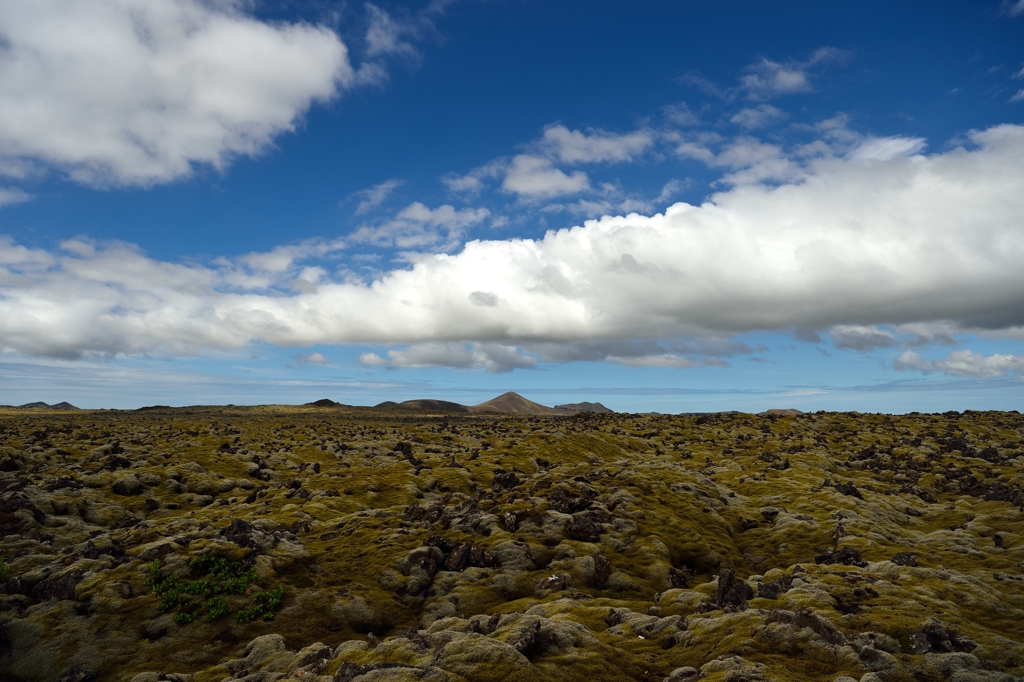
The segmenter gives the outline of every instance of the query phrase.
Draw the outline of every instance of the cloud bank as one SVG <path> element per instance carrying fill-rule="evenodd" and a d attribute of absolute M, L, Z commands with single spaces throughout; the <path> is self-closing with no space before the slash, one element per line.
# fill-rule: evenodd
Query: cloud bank
<path fill-rule="evenodd" d="M 1022 339 L 1024 333 L 1024 126 L 1005 125 L 969 133 L 970 146 L 925 156 L 878 153 L 811 160 L 797 179 L 777 185 L 747 184 L 714 195 L 700 207 L 678 202 L 659 215 L 610 216 L 546 234 L 543 239 L 471 241 L 460 252 L 411 255 L 409 265 L 364 282 L 336 275 L 312 261 L 342 254 L 342 243 L 311 243 L 200 265 L 160 262 L 123 243 L 96 245 L 75 239 L 54 252 L 7 243 L 0 245 L 0 347 L 11 353 L 68 358 L 98 355 L 196 352 L 204 348 L 235 348 L 257 341 L 286 346 L 321 344 L 410 344 L 423 347 L 365 361 L 394 366 L 423 366 L 447 358 L 500 357 L 499 347 L 571 360 L 573 347 L 588 346 L 594 356 L 633 364 L 684 366 L 685 349 L 673 353 L 657 342 L 628 357 L 615 348 L 624 340 L 729 337 L 758 330 L 835 330 L 836 343 L 851 348 L 885 347 L 895 342 L 874 325 L 932 325 L 944 331 L 985 330 Z M 484 216 L 412 204 L 387 232 L 366 233 L 366 239 L 416 239 L 417 230 L 480 219 Z"/>
<path fill-rule="evenodd" d="M 268 24 L 243 15 L 241 1 L 157 0 L 10 0 L 0 3 L 0 173 L 20 178 L 49 167 L 59 169 L 76 181 L 94 186 L 151 185 L 190 175 L 197 164 L 222 169 L 234 156 L 255 154 L 266 148 L 277 134 L 294 129 L 296 121 L 314 101 L 327 100 L 356 80 L 345 46 L 330 29 L 302 24 Z"/>

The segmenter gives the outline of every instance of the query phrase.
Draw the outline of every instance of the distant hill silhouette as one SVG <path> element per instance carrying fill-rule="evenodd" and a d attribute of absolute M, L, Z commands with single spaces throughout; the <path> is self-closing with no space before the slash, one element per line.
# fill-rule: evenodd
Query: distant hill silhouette
<path fill-rule="evenodd" d="M 758 416 L 768 416 L 772 415 L 783 416 L 796 416 L 804 414 L 802 411 L 790 408 L 788 409 L 784 409 L 774 408 L 758 413 Z"/>
<path fill-rule="evenodd" d="M 16 406 L 4 406 L 7 407 L 15 407 L 18 409 L 41 409 L 64 410 L 79 410 L 79 408 L 65 401 L 51 405 L 41 401 L 39 401 Z"/>
<path fill-rule="evenodd" d="M 327 407 L 335 407 L 340 406 L 342 404 L 329 399 L 325 398 L 310 403 L 306 403 L 306 406 Z"/>
<path fill-rule="evenodd" d="M 514 392 L 508 392 L 493 399 L 477 405 L 469 406 L 447 401 L 432 399 L 419 399 L 400 402 L 386 401 L 374 406 L 379 409 L 392 409 L 439 412 L 458 412 L 481 413 L 486 412 L 541 415 L 561 415 L 585 412 L 609 413 L 613 411 L 598 403 L 584 402 L 557 406 L 553 408 L 531 401 Z"/>
<path fill-rule="evenodd" d="M 582 402 L 569 404 L 556 405 L 554 409 L 559 412 L 568 413 L 590 412 L 597 413 L 611 413 L 615 412 L 598 402 Z"/>
<path fill-rule="evenodd" d="M 417 399 L 396 403 L 392 401 L 386 401 L 375 406 L 376 408 L 387 409 L 387 408 L 396 409 L 420 411 L 447 412 L 469 412 L 470 408 L 454 402 L 432 399 Z"/>

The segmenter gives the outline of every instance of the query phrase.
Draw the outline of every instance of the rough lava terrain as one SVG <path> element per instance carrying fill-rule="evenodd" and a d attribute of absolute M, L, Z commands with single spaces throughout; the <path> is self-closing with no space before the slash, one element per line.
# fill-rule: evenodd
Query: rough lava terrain
<path fill-rule="evenodd" d="M 601 680 L 1000 682 L 1024 676 L 1024 417 L 1017 413 L 975 412 L 900 416 L 848 413 L 672 416 L 580 413 L 565 416 L 427 412 L 314 405 L 301 407 L 203 407 L 108 411 L 0 410 L 0 680 L 7 682 L 314 680 L 319 682 Z"/>

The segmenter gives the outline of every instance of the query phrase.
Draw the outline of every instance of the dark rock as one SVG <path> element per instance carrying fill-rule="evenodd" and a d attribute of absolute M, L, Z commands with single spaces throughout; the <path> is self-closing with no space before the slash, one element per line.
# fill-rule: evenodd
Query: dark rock
<path fill-rule="evenodd" d="M 758 585 L 758 598 L 775 599 L 787 591 L 792 588 L 793 577 L 789 574 L 772 581 L 763 582 Z"/>
<path fill-rule="evenodd" d="M 550 508 L 561 513 L 572 514 L 582 511 L 588 508 L 592 505 L 594 495 L 587 489 L 583 488 L 575 490 L 571 490 L 564 486 L 557 486 L 550 492 L 549 501 Z"/>
<path fill-rule="evenodd" d="M 719 574 L 714 603 L 720 608 L 726 609 L 730 608 L 745 609 L 748 601 L 753 595 L 753 590 L 746 582 L 735 578 L 735 572 L 728 568 L 722 568 Z"/>
<path fill-rule="evenodd" d="M 393 452 L 397 452 L 407 456 L 412 456 L 413 452 L 412 444 L 407 442 L 400 442 L 395 445 Z"/>
<path fill-rule="evenodd" d="M 688 588 L 688 583 L 689 573 L 685 570 L 680 570 L 670 566 L 669 571 L 669 575 L 670 583 L 673 588 Z"/>
<path fill-rule="evenodd" d="M 739 522 L 740 527 L 743 532 L 757 527 L 760 525 L 758 521 L 744 517 L 740 517 Z"/>
<path fill-rule="evenodd" d="M 117 453 L 123 452 L 116 440 L 115 443 L 115 448 L 111 451 L 115 454 L 111 454 L 107 459 L 103 469 L 113 471 L 119 468 L 130 468 L 131 464 L 131 461 L 125 457 L 121 456 Z"/>
<path fill-rule="evenodd" d="M 912 567 L 916 567 L 919 565 L 915 554 L 907 552 L 898 552 L 892 557 L 891 562 L 899 566 Z"/>
<path fill-rule="evenodd" d="M 62 600 L 74 598 L 75 588 L 83 579 L 85 572 L 80 570 L 66 573 L 58 577 L 44 579 L 35 584 L 28 595 L 42 602 L 52 598 Z"/>
<path fill-rule="evenodd" d="M 510 489 L 519 486 L 522 482 L 514 472 L 506 472 L 499 469 L 495 471 L 492 481 L 492 488 L 495 490 Z"/>
<path fill-rule="evenodd" d="M 572 518 L 566 525 L 566 532 L 568 536 L 574 540 L 593 543 L 598 542 L 603 531 L 602 526 L 589 518 L 580 514 L 575 514 Z"/>
<path fill-rule="evenodd" d="M 539 635 L 541 624 L 539 620 L 534 620 L 517 639 L 513 645 L 515 649 L 527 657 L 538 648 Z"/>
<path fill-rule="evenodd" d="M 899 491 L 902 493 L 915 495 L 925 502 L 934 504 L 938 501 L 934 494 L 925 488 L 918 485 L 904 484 Z"/>
<path fill-rule="evenodd" d="M 948 630 L 941 622 L 934 618 L 930 618 L 922 625 L 920 630 L 911 632 L 909 637 L 910 641 L 910 654 L 961 652 L 969 652 L 978 647 L 977 643 L 966 637 L 959 636 L 954 632 Z"/>
<path fill-rule="evenodd" d="M 858 550 L 852 547 L 847 546 L 836 550 L 830 549 L 823 553 L 815 556 L 815 563 L 821 565 L 830 565 L 835 564 L 848 565 L 860 567 L 867 567 L 867 562 L 863 560 Z"/>
<path fill-rule="evenodd" d="M 837 483 L 832 486 L 835 490 L 845 495 L 851 496 L 863 500 L 863 496 L 857 487 L 851 482 L 846 483 Z"/>
<path fill-rule="evenodd" d="M 450 571 L 461 571 L 465 569 L 469 562 L 470 554 L 472 547 L 468 544 L 460 544 L 454 548 L 447 556 L 444 564 L 446 569 Z"/>
<path fill-rule="evenodd" d="M 146 498 L 144 501 L 147 507 L 150 511 L 154 511 L 160 508 L 161 504 L 159 501 L 153 498 Z"/>
<path fill-rule="evenodd" d="M 513 511 L 506 511 L 503 517 L 503 522 L 505 529 L 509 532 L 516 532 L 518 529 L 518 519 L 516 513 Z"/>
<path fill-rule="evenodd" d="M 60 476 L 45 486 L 45 490 L 52 492 L 62 489 L 67 489 L 76 490 L 81 489 L 85 486 L 81 482 L 74 478 L 69 476 Z"/>
<path fill-rule="evenodd" d="M 594 589 L 604 589 L 607 585 L 607 581 L 611 574 L 611 565 L 607 558 L 599 554 L 594 556 L 595 571 L 594 572 Z M 669 569 L 671 573 L 675 569 Z"/>

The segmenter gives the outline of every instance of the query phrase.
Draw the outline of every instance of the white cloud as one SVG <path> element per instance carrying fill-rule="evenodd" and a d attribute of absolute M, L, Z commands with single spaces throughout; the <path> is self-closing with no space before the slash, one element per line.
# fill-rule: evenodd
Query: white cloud
<path fill-rule="evenodd" d="M 357 215 L 366 213 L 376 208 L 392 194 L 396 188 L 403 184 L 403 181 L 398 179 L 390 179 L 367 189 L 354 193 L 353 196 L 362 197 L 356 208 L 355 212 Z"/>
<path fill-rule="evenodd" d="M 832 61 L 841 61 L 850 56 L 848 52 L 828 47 L 818 49 L 805 61 L 790 60 L 784 63 L 762 58 L 746 68 L 746 74 L 740 78 L 740 87 L 751 100 L 766 100 L 781 95 L 813 91 L 809 72 L 812 67 Z"/>
<path fill-rule="evenodd" d="M 30 194 L 18 188 L 12 187 L 6 187 L 0 186 L 0 207 L 29 201 L 33 198 Z"/>
<path fill-rule="evenodd" d="M 847 325 L 837 325 L 831 329 L 829 334 L 837 348 L 848 349 L 863 352 L 869 352 L 879 348 L 890 348 L 899 344 L 899 340 L 893 332 L 873 326 Z"/>
<path fill-rule="evenodd" d="M 359 357 L 362 365 L 392 368 L 415 368 L 444 367 L 464 369 L 483 369 L 490 372 L 505 372 L 517 369 L 532 368 L 536 363 L 536 359 L 524 354 L 517 347 L 493 343 L 428 343 L 413 345 L 403 349 L 389 350 L 386 359 L 374 353 L 365 353 Z"/>
<path fill-rule="evenodd" d="M 59 169 L 78 182 L 94 185 L 149 185 L 188 176 L 197 164 L 222 169 L 236 156 L 257 154 L 271 143 L 273 136 L 289 130 L 314 101 L 331 99 L 338 89 L 352 84 L 355 77 L 344 45 L 330 29 L 303 24 L 265 23 L 242 14 L 236 1 L 206 2 L 199 0 L 10 0 L 0 4 L 0 168 L 25 169 L 38 164 Z"/>
<path fill-rule="evenodd" d="M 418 54 L 412 44 L 402 39 L 402 35 L 416 32 L 411 25 L 395 21 L 385 10 L 368 2 L 366 8 L 369 18 L 369 24 L 366 36 L 367 46 L 367 55 L 372 57 L 396 55 L 411 57 L 416 57 Z"/>
<path fill-rule="evenodd" d="M 777 122 L 785 118 L 786 114 L 774 106 L 766 104 L 763 104 L 753 108 L 745 108 L 733 116 L 730 121 L 748 130 L 762 128 Z"/>
<path fill-rule="evenodd" d="M 309 354 L 302 354 L 295 356 L 296 363 L 299 365 L 307 365 L 326 366 L 330 365 L 330 360 L 320 353 L 313 353 Z"/>
<path fill-rule="evenodd" d="M 437 247 L 443 250 L 454 248 L 460 241 L 466 229 L 485 220 L 490 214 L 486 208 L 464 208 L 458 211 L 452 205 L 445 205 L 432 209 L 419 202 L 414 202 L 397 214 L 395 218 L 379 226 L 364 226 L 352 234 L 351 241 L 369 243 L 378 246 L 392 246 L 403 249 L 417 249 L 431 247 Z"/>
<path fill-rule="evenodd" d="M 654 355 L 629 357 L 608 356 L 606 360 L 619 364 L 635 367 L 670 367 L 682 369 L 689 369 L 707 366 L 725 367 L 729 364 L 713 358 L 706 358 L 699 360 L 673 354 Z"/>
<path fill-rule="evenodd" d="M 700 117 L 684 102 L 680 102 L 676 104 L 663 107 L 662 111 L 665 119 L 677 126 L 683 127 L 687 127 L 699 125 L 701 121 Z"/>
<path fill-rule="evenodd" d="M 1007 101 L 1012 102 L 1024 101 L 1024 89 L 1021 89 Z"/>
<path fill-rule="evenodd" d="M 570 130 L 563 125 L 552 125 L 545 129 L 541 144 L 557 159 L 565 163 L 627 162 L 640 155 L 653 145 L 653 136 L 649 131 L 641 130 L 622 135 L 617 135 L 598 130 L 591 130 L 588 135 L 576 130 Z"/>
<path fill-rule="evenodd" d="M 357 343 L 406 344 L 489 343 L 532 350 L 613 340 L 724 337 L 752 331 L 881 326 L 902 335 L 912 327 L 1008 334 L 1024 329 L 1024 126 L 1005 125 L 969 133 L 970 148 L 884 160 L 812 159 L 800 180 L 775 186 L 743 185 L 713 195 L 701 207 L 680 203 L 657 215 L 607 216 L 573 228 L 549 232 L 541 239 L 469 241 L 459 253 L 412 255 L 407 267 L 383 273 L 372 282 L 337 281 L 318 273 L 309 291 L 295 291 L 288 283 L 314 275 L 307 269 L 337 254 L 343 243 L 309 243 L 202 265 L 159 262 L 126 244 L 94 244 L 82 239 L 67 241 L 59 251 L 23 248 L 8 240 L 0 250 L 6 274 L 0 283 L 0 349 L 37 356 L 80 357 L 94 354 L 194 352 L 203 348 L 233 348 L 257 341 L 284 346 Z M 442 233 L 452 221 L 466 225 L 483 219 L 482 209 L 429 208 L 414 204 L 398 215 L 410 225 L 434 225 Z M 691 355 L 690 350 L 661 345 L 641 354 Z M 606 347 L 604 357 L 638 355 Z M 390 235 L 371 237 L 397 243 L 401 229 Z"/>
<path fill-rule="evenodd" d="M 527 198 L 547 198 L 584 191 L 590 188 L 588 176 L 583 171 L 575 171 L 568 175 L 559 169 L 555 168 L 547 158 L 523 154 L 514 157 L 508 169 L 502 184 L 503 189 Z"/>
<path fill-rule="evenodd" d="M 463 177 L 453 173 L 448 174 L 441 180 L 452 193 L 477 193 L 485 187 L 484 180 L 499 177 L 505 173 L 508 167 L 507 160 L 499 158 L 491 161 L 484 165 L 474 169 Z"/>
<path fill-rule="evenodd" d="M 1016 0 L 1016 2 L 1011 2 L 1004 0 L 1003 4 L 1004 10 L 1010 17 L 1015 17 L 1024 13 L 1024 0 Z"/>
<path fill-rule="evenodd" d="M 970 378 L 986 378 L 999 377 L 1011 373 L 1024 372 L 1024 357 L 1007 354 L 996 354 L 985 356 L 969 350 L 951 352 L 946 358 L 936 361 L 926 360 L 914 352 L 907 350 L 894 363 L 894 368 L 901 371 L 918 370 L 924 373 L 939 371 L 951 376 Z"/>
<path fill-rule="evenodd" d="M 921 138 L 902 137 L 898 136 L 884 138 L 870 137 L 862 141 L 847 154 L 849 159 L 868 161 L 886 161 L 901 156 L 912 156 L 920 153 L 926 146 L 926 141 Z"/>

